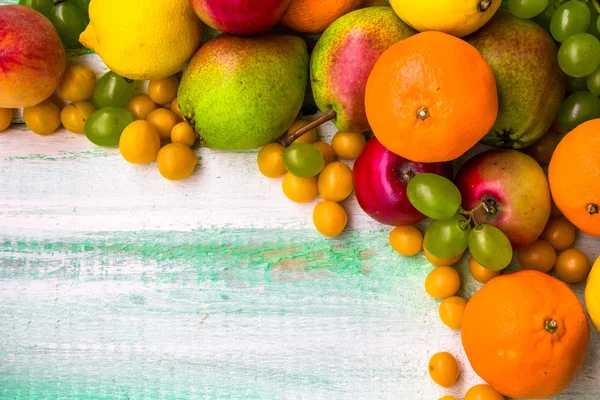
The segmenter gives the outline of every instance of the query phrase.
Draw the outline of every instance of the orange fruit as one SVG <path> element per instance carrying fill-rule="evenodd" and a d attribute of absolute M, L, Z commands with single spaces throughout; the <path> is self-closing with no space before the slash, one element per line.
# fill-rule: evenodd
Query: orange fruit
<path fill-rule="evenodd" d="M 564 283 L 539 271 L 527 270 L 494 278 L 476 292 L 467 304 L 462 321 L 462 343 L 466 354 L 475 372 L 494 388 L 508 397 L 521 398 L 548 398 L 558 394 L 568 387 L 583 363 L 590 336 L 588 322 L 578 298 Z"/>
<path fill-rule="evenodd" d="M 473 387 L 469 389 L 465 395 L 464 400 L 505 400 L 504 396 L 503 396 L 490 386 L 485 384 L 481 384 Z"/>
<path fill-rule="evenodd" d="M 346 14 L 359 8 L 362 4 L 362 0 L 337 0 L 333 1 L 313 0 L 291 0 L 289 8 L 280 21 L 280 25 L 297 32 L 306 33 L 322 33 L 337 19 Z"/>
<path fill-rule="evenodd" d="M 415 162 L 438 162 L 455 160 L 476 144 L 487 134 L 494 124 L 498 113 L 498 99 L 494 74 L 485 60 L 476 48 L 464 41 L 448 34 L 433 31 L 420 33 L 397 43 L 386 50 L 376 63 L 368 79 L 365 101 L 367 117 L 375 136 L 390 151 Z"/>
<path fill-rule="evenodd" d="M 583 123 L 565 136 L 556 148 L 549 166 L 549 182 L 554 202 L 566 218 L 581 230 L 593 236 L 600 237 L 600 118 Z"/>

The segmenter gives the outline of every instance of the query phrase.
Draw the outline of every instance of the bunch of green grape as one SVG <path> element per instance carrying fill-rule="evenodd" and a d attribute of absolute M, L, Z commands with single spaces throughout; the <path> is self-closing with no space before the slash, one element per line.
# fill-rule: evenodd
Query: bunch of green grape
<path fill-rule="evenodd" d="M 134 116 L 125 108 L 134 95 L 135 82 L 127 79 L 111 71 L 110 71 L 99 79 L 93 93 L 93 102 L 97 109 L 87 120 L 84 127 L 84 131 L 87 138 L 93 143 L 100 146 L 117 146 L 123 131 L 127 126 L 134 121 Z"/>
<path fill-rule="evenodd" d="M 507 0 L 504 5 L 516 16 L 522 18 L 530 18 L 549 32 L 559 47 L 558 54 L 558 61 L 561 68 L 567 76 L 569 96 L 564 101 L 559 111 L 558 122 L 566 131 L 570 131 L 582 123 L 600 117 L 600 68 L 600 21 L 598 0 Z"/>
<path fill-rule="evenodd" d="M 90 0 L 19 0 L 19 4 L 30 7 L 44 15 L 53 23 L 62 41 L 65 48 L 76 48 L 80 47 L 79 38 L 80 34 L 84 31 L 89 23 L 89 17 L 88 12 Z"/>
<path fill-rule="evenodd" d="M 439 175 L 427 173 L 417 175 L 409 181 L 407 188 L 407 195 L 411 204 L 420 212 L 433 220 L 426 230 L 424 240 L 427 251 L 437 258 L 448 259 L 459 257 L 467 248 L 471 253 L 472 257 L 489 270 L 498 271 L 508 267 L 513 257 L 513 252 L 511 244 L 508 238 L 500 229 L 488 224 L 479 224 L 474 215 L 474 211 L 466 211 L 461 209 L 462 198 L 459 190 L 452 181 Z"/>

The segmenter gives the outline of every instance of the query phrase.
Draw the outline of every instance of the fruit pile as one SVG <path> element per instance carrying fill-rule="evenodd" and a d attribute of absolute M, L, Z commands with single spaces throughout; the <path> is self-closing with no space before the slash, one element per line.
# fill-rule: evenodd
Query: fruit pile
<path fill-rule="evenodd" d="M 440 301 L 439 318 L 449 328 L 461 331 L 462 343 L 472 368 L 490 385 L 476 385 L 465 394 L 465 399 L 548 398 L 566 390 L 582 365 L 591 334 L 583 308 L 567 285 L 587 280 L 586 306 L 594 326 L 600 330 L 600 259 L 593 267 L 584 252 L 574 247 L 577 230 L 600 238 L 600 6 L 596 0 L 481 0 L 472 2 L 395 0 L 386 1 L 248 0 L 165 0 L 159 5 L 141 0 L 97 0 L 85 1 L 54 2 L 27 0 L 20 6 L 0 7 L 0 70 L 0 131 L 8 129 L 14 108 L 21 108 L 29 130 L 46 136 L 62 126 L 99 146 L 118 146 L 124 160 L 140 165 L 157 161 L 159 172 L 167 179 L 180 180 L 192 175 L 198 160 L 191 148 L 197 144 L 216 150 L 259 150 L 257 168 L 266 178 L 281 179 L 283 194 L 295 203 L 310 203 L 321 197 L 313 210 L 314 225 L 320 233 L 331 238 L 343 233 L 349 220 L 343 205 L 354 191 L 359 207 L 377 222 L 393 227 L 388 237 L 391 247 L 405 257 L 422 252 L 434 267 L 425 280 L 425 292 Z M 97 81 L 94 72 L 80 64 L 67 65 L 64 48 L 80 43 L 96 52 L 110 70 Z M 460 374 L 455 356 L 443 351 L 430 358 L 429 374 L 441 387 L 452 387 Z M 483 286 L 470 300 L 457 296 L 462 281 L 454 266 L 468 252 L 471 277 Z M 339 130 L 330 143 L 318 139 L 318 126 L 330 122 Z M 505 273 L 515 256 L 522 272 Z M 308 116 L 310 107 L 322 113 L 312 122 Z M 147 82 L 147 91 L 139 92 L 140 82 Z"/>

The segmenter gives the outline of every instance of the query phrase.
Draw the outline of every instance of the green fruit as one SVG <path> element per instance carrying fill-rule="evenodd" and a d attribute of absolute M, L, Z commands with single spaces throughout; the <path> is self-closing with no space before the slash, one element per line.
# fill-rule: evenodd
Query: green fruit
<path fill-rule="evenodd" d="M 485 268 L 495 271 L 499 271 L 509 266 L 512 260 L 513 252 L 511 244 L 507 236 L 499 229 L 491 225 L 484 224 L 471 230 L 468 239 L 468 247 L 473 257 Z"/>
<path fill-rule="evenodd" d="M 308 178 L 318 175 L 323 169 L 325 165 L 325 160 L 323 155 L 320 150 L 311 144 L 305 143 L 296 143 L 298 144 L 293 144 L 284 151 L 283 158 L 283 162 L 286 170 L 297 177 Z"/>
<path fill-rule="evenodd" d="M 567 76 L 567 91 L 570 93 L 575 93 L 579 91 L 583 91 L 587 90 L 587 84 L 586 77 L 580 77 L 578 78 Z"/>
<path fill-rule="evenodd" d="M 130 100 L 133 98 L 135 87 L 134 81 L 125 78 L 110 70 L 99 79 L 93 93 L 93 100 L 97 108 L 110 107 L 126 107 Z"/>
<path fill-rule="evenodd" d="M 442 176 L 431 173 L 423 173 L 415 176 L 410 180 L 407 186 L 407 196 L 411 204 L 420 212 L 429 218 L 443 220 L 448 219 L 455 215 L 459 209 L 462 202 L 461 194 L 459 190 L 452 181 Z"/>
<path fill-rule="evenodd" d="M 86 28 L 89 22 L 89 19 L 83 11 L 73 4 L 69 3 L 60 3 L 53 7 L 50 17 L 51 21 L 55 27 L 63 43 L 66 48 L 77 48 L 81 46 L 79 40 L 80 35 Z"/>
<path fill-rule="evenodd" d="M 481 142 L 495 147 L 520 149 L 528 147 L 546 133 L 555 119 L 565 93 L 566 80 L 558 64 L 556 55 L 557 49 L 550 35 L 534 22 L 518 18 L 503 10 L 499 10 L 489 23 L 475 33 L 465 38 L 470 43 L 476 47 L 490 65 L 496 78 L 499 100 L 499 110 L 496 122 L 490 133 Z"/>
<path fill-rule="evenodd" d="M 198 133 L 207 148 L 237 150 L 258 148 L 281 136 L 294 122 L 302 106 L 308 80 L 309 58 L 306 43 L 298 37 L 289 35 L 264 34 L 250 37 L 241 37 L 222 35 L 212 39 L 200 48 L 192 58 L 182 77 L 178 95 L 178 101 L 182 114 Z"/>
<path fill-rule="evenodd" d="M 86 137 L 93 143 L 100 146 L 118 146 L 121 134 L 126 127 L 134 121 L 134 117 L 130 112 L 123 108 L 109 107 L 98 109 L 89 116 L 85 123 L 84 130 Z"/>
<path fill-rule="evenodd" d="M 550 31 L 550 24 L 552 17 L 556 11 L 556 7 L 551 0 L 548 5 L 544 11 L 536 17 L 532 18 L 532 21 L 536 22 L 541 26 L 548 32 Z"/>
<path fill-rule="evenodd" d="M 53 5 L 53 0 L 19 0 L 18 4 L 26 6 L 34 9 L 42 14 L 48 18 L 50 18 L 54 4 Z"/>
<path fill-rule="evenodd" d="M 590 92 L 596 96 L 600 96 L 600 67 L 599 66 L 593 73 L 589 75 L 585 78 L 581 78 L 579 79 L 584 79 L 586 84 L 585 87 Z M 581 89 L 584 90 L 586 89 Z"/>
<path fill-rule="evenodd" d="M 593 35 L 586 33 L 580 33 L 568 37 L 563 43 L 559 49 L 558 58 L 559 64 L 562 70 L 568 75 L 574 77 L 583 77 L 592 73 L 600 64 L 600 41 Z"/>
<path fill-rule="evenodd" d="M 586 32 L 590 24 L 591 18 L 591 12 L 587 5 L 578 1 L 572 1 L 565 4 L 556 11 L 552 18 L 550 28 L 551 33 L 555 40 L 561 43 L 574 34 Z"/>
<path fill-rule="evenodd" d="M 400 20 L 392 8 L 376 7 L 370 7 L 354 11 L 336 20 L 321 36 L 311 56 L 311 80 L 313 96 L 318 107 L 324 114 L 333 109 L 337 116 L 333 121 L 339 131 L 363 131 L 370 130 L 366 115 L 364 101 L 367 80 L 372 69 L 381 54 L 392 45 L 416 33 L 417 32 Z"/>
<path fill-rule="evenodd" d="M 558 116 L 558 122 L 564 129 L 571 130 L 583 123 L 592 119 L 600 118 L 600 98 L 593 94 L 587 91 L 582 91 L 573 94 L 566 98 L 559 111 Z"/>
<path fill-rule="evenodd" d="M 425 234 L 425 240 L 428 252 L 434 256 L 440 258 L 453 258 L 463 253 L 467 248 L 470 229 L 467 219 L 459 213 L 450 218 L 445 220 L 434 220 L 429 226 Z"/>

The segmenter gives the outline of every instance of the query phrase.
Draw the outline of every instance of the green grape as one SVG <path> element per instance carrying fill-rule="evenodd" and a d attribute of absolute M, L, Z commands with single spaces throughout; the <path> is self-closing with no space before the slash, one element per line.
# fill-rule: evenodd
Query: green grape
<path fill-rule="evenodd" d="M 460 192 L 453 182 L 442 176 L 430 173 L 423 173 L 415 176 L 410 180 L 407 186 L 407 196 L 411 204 L 420 212 L 426 216 L 433 219 L 442 220 L 448 219 L 456 214 L 462 202 L 462 198 Z"/>
<path fill-rule="evenodd" d="M 289 172 L 293 175 L 302 178 L 309 178 L 318 175 L 323 169 L 325 165 L 324 155 L 313 145 L 306 143 L 297 143 L 292 145 L 285 149 L 283 156 L 283 162 L 286 169 Z"/>
<path fill-rule="evenodd" d="M 555 40 L 561 43 L 565 41 L 568 37 L 578 33 L 586 32 L 590 24 L 591 18 L 591 12 L 587 5 L 578 1 L 570 1 L 559 8 L 552 17 L 550 25 L 550 31 Z"/>
<path fill-rule="evenodd" d="M 18 4 L 32 8 L 42 14 L 48 18 L 50 18 L 51 13 L 54 5 L 52 0 L 19 0 Z"/>
<path fill-rule="evenodd" d="M 599 67 L 591 74 L 586 77 L 586 88 L 593 94 L 597 96 L 600 96 L 600 67 Z"/>
<path fill-rule="evenodd" d="M 558 55 L 558 59 L 561 69 L 568 75 L 575 77 L 583 77 L 588 75 L 594 71 L 600 64 L 600 41 L 595 37 L 587 33 L 579 33 L 567 38 L 560 47 Z"/>
<path fill-rule="evenodd" d="M 134 81 L 129 80 L 111 71 L 101 77 L 98 81 L 93 94 L 93 101 L 98 108 L 109 107 L 126 107 L 129 102 L 133 97 L 134 93 L 135 85 Z"/>
<path fill-rule="evenodd" d="M 570 93 L 575 93 L 579 91 L 583 91 L 587 90 L 587 86 L 586 77 L 578 77 L 578 78 L 567 76 L 567 91 Z"/>
<path fill-rule="evenodd" d="M 93 143 L 99 146 L 118 146 L 120 137 L 124 129 L 135 120 L 134 116 L 124 108 L 108 107 L 97 110 L 89 116 L 84 126 L 84 132 L 87 138 Z"/>
<path fill-rule="evenodd" d="M 468 239 L 468 247 L 473 257 L 484 267 L 490 270 L 499 271 L 509 266 L 513 256 L 513 252 L 511 244 L 507 236 L 499 229 L 491 225 L 484 224 L 471 230 Z"/>
<path fill-rule="evenodd" d="M 89 21 L 87 16 L 76 6 L 70 3 L 60 3 L 54 7 L 51 13 L 50 19 L 55 27 L 63 43 L 66 48 L 76 48 L 80 46 L 79 39 L 80 35 L 86 28 Z"/>
<path fill-rule="evenodd" d="M 533 21 L 537 23 L 541 26 L 548 32 L 550 32 L 550 24 L 552 17 L 556 11 L 555 5 L 553 1 L 549 1 L 548 5 L 542 13 L 532 19 Z"/>
<path fill-rule="evenodd" d="M 465 251 L 468 245 L 468 240 L 470 229 L 469 223 L 465 217 L 459 214 L 457 214 L 450 218 L 443 220 L 433 220 L 426 231 L 424 240 L 427 244 L 427 250 L 436 257 L 441 258 L 453 258 Z"/>
<path fill-rule="evenodd" d="M 569 131 L 575 128 L 582 123 L 592 119 L 600 118 L 600 98 L 589 92 L 585 91 L 581 91 L 571 95 L 565 99 L 559 110 L 557 119 L 560 125 Z"/>
<path fill-rule="evenodd" d="M 528 19 L 536 16 L 543 12 L 548 5 L 549 1 L 547 0 L 508 0 L 508 7 L 512 14 L 520 18 Z"/>
<path fill-rule="evenodd" d="M 67 0 L 68 3 L 71 3 L 78 7 L 81 11 L 83 11 L 86 16 L 89 14 L 89 6 L 90 0 Z"/>
<path fill-rule="evenodd" d="M 596 23 L 596 27 L 597 31 L 599 31 L 600 33 L 600 17 L 599 17 Z"/>
<path fill-rule="evenodd" d="M 591 15 L 590 21 L 591 21 L 588 28 L 586 32 L 593 35 L 598 38 L 600 38 L 600 32 L 598 31 L 598 27 L 596 21 L 598 20 L 599 14 L 595 7 L 594 6 L 590 0 L 587 4 L 588 8 L 590 11 L 590 17 Z"/>

